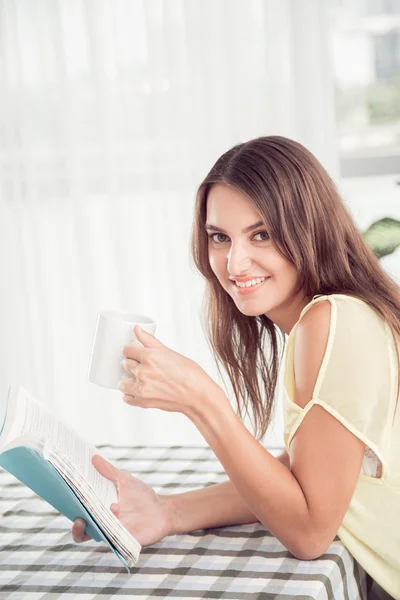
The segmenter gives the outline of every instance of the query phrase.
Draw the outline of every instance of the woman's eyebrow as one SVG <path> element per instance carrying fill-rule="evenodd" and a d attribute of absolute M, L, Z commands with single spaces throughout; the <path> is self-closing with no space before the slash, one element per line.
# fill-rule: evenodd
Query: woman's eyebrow
<path fill-rule="evenodd" d="M 265 225 L 263 221 L 259 221 L 259 222 L 249 226 L 242 230 L 242 233 L 246 233 L 255 229 L 261 226 Z M 219 232 L 228 233 L 223 229 L 221 228 L 211 224 L 206 224 L 204 229 L 211 231 L 221 231 Z"/>

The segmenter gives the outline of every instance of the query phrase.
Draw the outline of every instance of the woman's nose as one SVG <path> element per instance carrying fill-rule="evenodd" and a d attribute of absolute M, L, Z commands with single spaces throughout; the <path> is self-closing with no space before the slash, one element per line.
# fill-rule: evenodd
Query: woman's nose
<path fill-rule="evenodd" d="M 228 255 L 228 265 L 227 263 L 228 272 L 233 276 L 239 276 L 247 272 L 251 267 L 252 261 L 248 254 L 241 250 L 233 250 L 232 247 Z"/>

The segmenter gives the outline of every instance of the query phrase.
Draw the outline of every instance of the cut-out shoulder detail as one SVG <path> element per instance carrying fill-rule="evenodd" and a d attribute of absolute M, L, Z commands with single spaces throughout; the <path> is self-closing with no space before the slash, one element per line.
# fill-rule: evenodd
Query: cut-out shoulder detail
<path fill-rule="evenodd" d="M 312 305 L 299 321 L 296 330 L 294 346 L 294 394 L 293 401 L 303 409 L 315 395 L 315 390 L 318 376 L 322 369 L 324 356 L 326 356 L 329 337 L 331 317 L 331 304 L 325 301 Z"/>
<path fill-rule="evenodd" d="M 323 359 L 326 353 L 329 338 L 331 319 L 331 303 L 327 297 L 320 296 L 321 301 L 310 304 L 299 320 L 296 332 L 294 346 L 294 366 L 295 390 L 293 401 L 303 410 L 315 395 L 314 391 L 316 386 L 318 374 L 321 370 Z M 360 474 L 373 477 L 382 477 L 382 464 L 372 449 L 366 446 Z"/>
<path fill-rule="evenodd" d="M 378 472 L 385 476 L 386 468 L 384 457 L 387 440 L 383 433 L 389 426 L 392 399 L 390 352 L 386 324 L 380 315 L 364 301 L 357 298 L 338 294 L 315 297 L 302 311 L 299 319 L 290 333 L 285 352 L 285 367 L 284 386 L 290 408 L 286 415 L 285 442 L 288 448 L 311 400 L 333 410 L 333 414 L 355 435 L 361 439 L 377 458 Z M 308 340 L 302 366 L 295 368 L 302 360 L 298 334 Z M 364 474 L 370 473 L 371 459 L 366 456 Z M 306 373 L 305 378 L 308 382 L 301 380 L 301 372 Z M 314 352 L 312 348 L 314 342 L 319 349 Z M 330 318 L 326 314 L 330 310 Z"/>

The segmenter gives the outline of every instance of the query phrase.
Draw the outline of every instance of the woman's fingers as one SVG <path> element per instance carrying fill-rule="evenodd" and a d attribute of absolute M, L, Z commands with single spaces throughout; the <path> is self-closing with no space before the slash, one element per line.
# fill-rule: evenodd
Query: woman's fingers
<path fill-rule="evenodd" d="M 98 470 L 100 474 L 109 479 L 117 484 L 120 471 L 113 465 L 100 455 L 97 454 L 92 457 L 92 465 Z M 74 521 L 71 532 L 73 539 L 76 543 L 80 543 L 92 539 L 90 536 L 85 533 L 86 524 L 84 520 L 79 518 Z M 113 513 L 117 516 L 119 515 L 119 504 L 112 504 L 110 508 Z"/>
<path fill-rule="evenodd" d="M 130 375 L 135 377 L 135 370 L 140 364 L 140 362 L 136 360 L 125 358 L 121 363 L 122 368 Z"/>
<path fill-rule="evenodd" d="M 117 483 L 119 471 L 116 467 L 109 462 L 100 455 L 94 455 L 92 458 L 92 463 L 97 470 L 105 477 Z"/>
<path fill-rule="evenodd" d="M 85 521 L 79 518 L 74 521 L 72 528 L 72 535 L 73 539 L 76 543 L 80 543 L 91 539 L 91 537 L 85 533 L 85 529 L 86 525 Z"/>

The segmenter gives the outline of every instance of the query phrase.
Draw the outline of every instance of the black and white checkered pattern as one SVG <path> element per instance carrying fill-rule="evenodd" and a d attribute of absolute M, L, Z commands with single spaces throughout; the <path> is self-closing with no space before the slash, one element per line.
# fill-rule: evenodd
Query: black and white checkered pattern
<path fill-rule="evenodd" d="M 268 532 L 259 524 L 255 524 L 197 531 L 183 535 L 171 536 L 154 545 L 143 548 L 138 562 L 129 575 L 106 545 L 93 542 L 78 545 L 73 543 L 70 531 L 71 522 L 0 468 L 0 599 L 52 600 L 56 598 L 88 600 L 130 597 L 140 600 L 149 598 L 188 599 L 219 598 L 229 600 L 287 598 L 329 600 L 353 600 L 366 598 L 366 575 L 337 538 L 324 556 L 315 561 L 298 561 Z M 183 492 L 226 480 L 226 474 L 210 448 L 197 447 L 143 447 L 121 448 L 107 446 L 99 448 L 104 455 L 120 468 L 130 472 L 161 493 Z M 274 455 L 280 454 L 278 449 L 269 449 Z"/>

